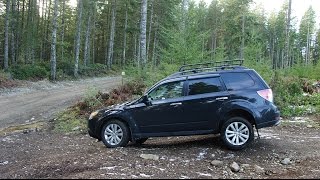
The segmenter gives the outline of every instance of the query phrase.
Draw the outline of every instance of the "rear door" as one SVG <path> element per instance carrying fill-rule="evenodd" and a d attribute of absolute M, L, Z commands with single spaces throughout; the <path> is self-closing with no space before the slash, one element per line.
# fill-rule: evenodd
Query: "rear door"
<path fill-rule="evenodd" d="M 217 128 L 219 112 L 219 109 L 223 103 L 229 99 L 229 94 L 226 90 L 225 86 L 223 84 L 219 75 L 214 76 L 193 79 L 189 79 L 187 83 L 187 96 L 185 97 L 184 104 L 183 108 L 185 121 L 188 122 L 186 129 L 191 131 L 194 130 L 198 131 L 199 130 L 216 130 Z"/>

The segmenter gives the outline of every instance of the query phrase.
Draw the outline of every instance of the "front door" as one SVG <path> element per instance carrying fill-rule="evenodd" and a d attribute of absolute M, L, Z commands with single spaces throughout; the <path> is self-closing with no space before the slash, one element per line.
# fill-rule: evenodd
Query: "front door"
<path fill-rule="evenodd" d="M 183 89 L 184 81 L 176 81 L 174 82 L 170 82 L 162 84 L 155 88 L 150 92 L 148 94 L 148 98 L 151 102 L 152 105 L 142 105 L 131 110 L 130 111 L 137 124 L 139 127 L 141 133 L 149 133 L 153 134 L 160 133 L 176 132 L 181 130 L 181 126 L 178 125 L 183 121 L 182 117 L 183 109 L 182 110 L 183 102 Z"/>

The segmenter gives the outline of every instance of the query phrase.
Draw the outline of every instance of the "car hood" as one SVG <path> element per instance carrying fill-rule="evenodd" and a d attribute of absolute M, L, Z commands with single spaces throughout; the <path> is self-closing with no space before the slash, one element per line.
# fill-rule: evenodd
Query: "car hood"
<path fill-rule="evenodd" d="M 137 100 L 132 100 L 134 101 L 127 101 L 123 103 L 119 104 L 115 104 L 107 107 L 107 108 L 100 110 L 103 111 L 106 113 L 113 111 L 123 111 L 125 108 L 126 107 L 131 105 L 135 103 Z"/>

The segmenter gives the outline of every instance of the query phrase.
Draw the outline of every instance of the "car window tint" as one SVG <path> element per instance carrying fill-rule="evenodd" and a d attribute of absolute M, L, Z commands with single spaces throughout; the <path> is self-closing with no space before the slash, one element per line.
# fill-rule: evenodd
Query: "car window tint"
<path fill-rule="evenodd" d="M 223 79 L 228 90 L 238 90 L 250 87 L 254 85 L 254 81 L 251 77 L 251 76 L 246 73 L 223 73 L 225 74 L 221 74 L 221 76 Z"/>
<path fill-rule="evenodd" d="M 173 98 L 177 98 L 182 96 L 183 84 L 182 80 L 177 82 L 172 82 L 161 85 L 153 90 L 153 91 L 148 94 L 148 98 L 151 100 L 157 100 Z"/>
<path fill-rule="evenodd" d="M 218 77 L 216 78 L 208 78 L 204 79 L 190 80 L 189 83 L 189 89 L 188 93 L 189 95 L 193 95 L 209 93 L 218 92 L 222 90 L 221 84 L 219 79 Z"/>

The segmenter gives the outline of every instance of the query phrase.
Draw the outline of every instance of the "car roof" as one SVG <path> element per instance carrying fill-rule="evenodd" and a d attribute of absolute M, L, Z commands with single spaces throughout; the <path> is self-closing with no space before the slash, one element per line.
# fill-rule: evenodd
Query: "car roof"
<path fill-rule="evenodd" d="M 235 59 L 233 60 L 213 61 L 206 62 L 193 64 L 189 64 L 181 66 L 178 72 L 172 74 L 164 79 L 162 80 L 167 80 L 180 77 L 193 78 L 197 76 L 209 75 L 213 75 L 226 72 L 238 72 L 246 70 L 250 70 L 248 68 L 243 66 L 244 59 Z"/>
<path fill-rule="evenodd" d="M 230 72 L 242 72 L 246 70 L 252 70 L 248 68 L 243 66 L 238 66 L 236 67 L 229 68 L 223 69 L 218 69 L 214 70 L 210 69 L 211 70 L 197 70 L 185 72 L 177 72 L 170 75 L 165 78 L 165 79 L 169 79 L 181 77 L 191 77 L 196 76 L 209 75 L 213 74 L 212 75 L 223 73 Z"/>
<path fill-rule="evenodd" d="M 149 90 L 158 85 L 158 84 L 182 80 L 199 78 L 203 78 L 216 76 L 218 74 L 229 72 L 240 72 L 249 71 L 253 70 L 244 66 L 242 66 L 244 60 L 242 59 L 237 59 L 235 60 L 228 60 L 220 61 L 208 62 L 193 64 L 184 65 L 180 67 L 179 71 L 170 75 L 154 84 Z"/>

